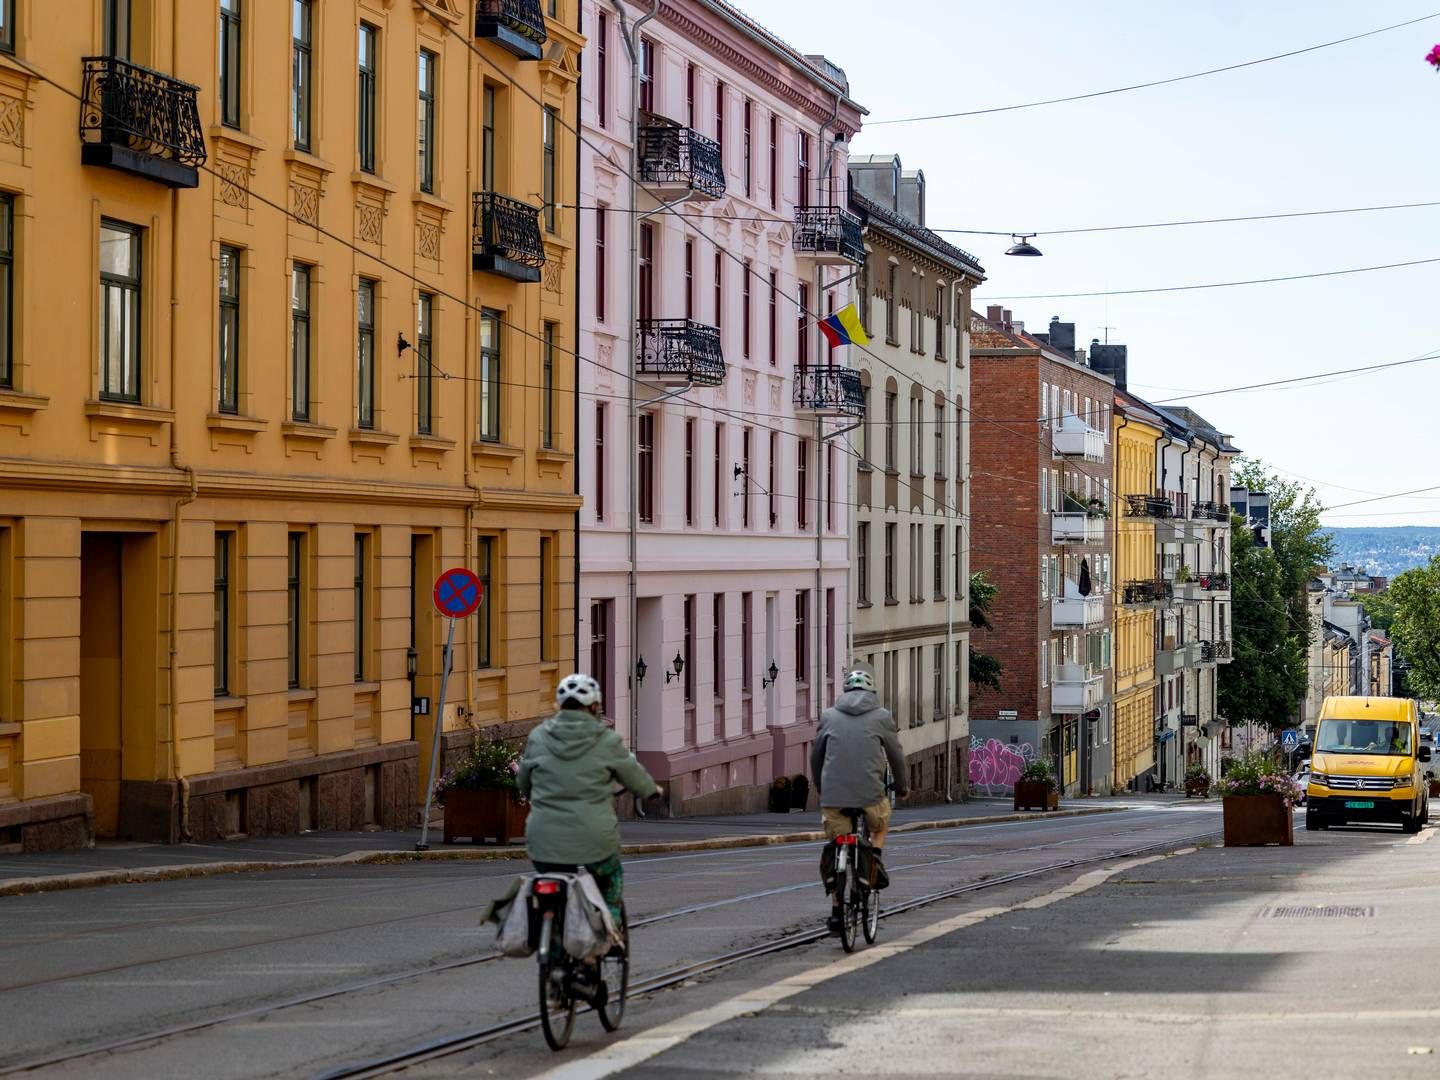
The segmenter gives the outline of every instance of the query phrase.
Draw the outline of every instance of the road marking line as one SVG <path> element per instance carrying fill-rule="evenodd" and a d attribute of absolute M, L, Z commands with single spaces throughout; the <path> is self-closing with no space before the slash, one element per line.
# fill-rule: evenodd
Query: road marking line
<path fill-rule="evenodd" d="M 1292 1011 L 1266 1013 L 1242 1012 L 1226 1012 L 1194 1014 L 1165 1010 L 1150 1012 L 1131 1009 L 1105 1010 L 1065 1008 L 1061 1009 L 908 1005 L 902 1008 L 886 1008 L 878 1015 L 874 1009 L 821 1006 L 775 1005 L 776 1011 L 817 1016 L 833 1015 L 838 1012 L 851 1012 L 858 1016 L 893 1018 L 995 1019 L 1018 1018 L 1045 1020 L 1061 1019 L 1112 1020 L 1165 1023 L 1193 1023 L 1236 1022 L 1256 1025 L 1375 1020 L 1426 1021 L 1440 1019 L 1440 1010 L 1435 1009 L 1332 1011 L 1328 1012 Z"/>
<path fill-rule="evenodd" d="M 990 907 L 968 912 L 917 929 L 893 943 L 876 946 L 826 962 L 772 984 L 742 993 L 725 1001 L 615 1042 L 588 1056 L 539 1074 L 538 1080 L 598 1080 L 638 1066 L 701 1033 L 742 1016 L 757 1014 L 784 1000 L 839 977 L 908 952 L 924 944 L 1007 913 L 1046 907 L 1098 887 L 1117 873 L 1170 857 L 1158 855 L 1123 862 L 1109 868 L 1089 871 L 1072 882 L 1039 897 L 1006 907 Z"/>

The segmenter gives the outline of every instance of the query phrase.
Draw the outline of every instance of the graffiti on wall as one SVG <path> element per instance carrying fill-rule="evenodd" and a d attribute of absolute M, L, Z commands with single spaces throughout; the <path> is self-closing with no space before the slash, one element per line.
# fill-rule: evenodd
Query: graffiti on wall
<path fill-rule="evenodd" d="M 1029 763 L 1036 759 L 1036 751 L 1031 743 L 1003 743 L 996 739 L 971 736 L 969 766 L 969 779 L 973 788 L 987 795 L 1004 795 L 1011 789 Z"/>

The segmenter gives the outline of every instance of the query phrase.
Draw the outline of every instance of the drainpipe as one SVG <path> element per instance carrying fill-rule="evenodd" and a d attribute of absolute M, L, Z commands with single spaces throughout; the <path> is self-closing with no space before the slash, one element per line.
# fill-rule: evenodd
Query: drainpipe
<path fill-rule="evenodd" d="M 634 754 L 638 738 L 638 686 L 634 677 L 638 648 L 637 557 L 638 553 L 637 514 L 638 461 L 636 451 L 637 423 L 635 326 L 638 302 L 638 255 L 640 222 L 638 215 L 638 147 L 640 74 L 639 63 L 639 30 L 658 13 L 659 0 L 651 0 L 649 11 L 627 27 L 627 14 L 621 0 L 609 0 L 616 13 L 631 69 L 631 120 L 629 166 L 630 208 L 629 311 L 628 320 L 631 331 L 629 354 L 629 377 L 627 381 L 627 425 L 628 509 L 627 582 L 629 649 L 627 683 L 629 690 L 629 748 Z"/>
<path fill-rule="evenodd" d="M 959 658 L 954 636 L 954 601 L 955 589 L 961 587 L 960 574 L 962 567 L 958 542 L 953 555 L 956 580 L 946 591 L 946 660 L 951 659 L 951 650 L 955 650 L 954 670 L 959 671 Z M 953 802 L 953 716 L 956 709 L 948 699 L 944 703 L 945 713 L 944 800 L 947 804 Z M 956 317 L 953 354 L 947 362 L 947 408 L 954 408 L 954 367 L 962 360 L 964 327 L 961 319 Z M 956 505 L 962 497 L 961 461 L 957 459 L 953 470 L 954 484 L 954 497 L 950 502 L 951 520 L 947 530 L 951 537 L 955 536 L 954 521 L 961 508 Z M 964 283 L 964 277 L 962 273 L 951 285 L 949 310 L 955 313 L 957 297 Z M 960 417 L 958 408 L 956 414 L 957 429 L 956 438 L 957 444 L 961 432 L 959 428 Z M 954 686 L 955 706 L 959 703 L 959 683 Z M 938 333 L 943 334 L 944 313 L 941 312 Z M 944 674 L 944 685 L 949 685 L 950 671 Z"/>
<path fill-rule="evenodd" d="M 472 567 L 477 522 L 476 517 L 480 507 L 481 491 L 473 470 L 474 457 L 464 443 L 473 441 L 478 427 L 478 396 L 466 390 L 462 410 L 463 484 L 470 494 L 470 502 L 464 511 L 463 566 Z M 465 716 L 473 716 L 475 688 L 474 652 L 469 641 L 471 620 L 467 619 L 464 636 L 465 654 L 472 660 L 462 666 L 465 673 Z M 480 325 L 472 305 L 465 304 L 465 340 L 474 342 L 477 356 Z M 472 193 L 476 190 L 473 154 L 466 153 L 466 190 Z M 467 65 L 467 112 L 474 107 L 474 65 Z M 432 756 L 443 753 L 443 716 L 436 719 L 440 736 L 431 749 Z M 473 116 L 467 130 L 475 130 Z M 432 659 L 435 639 L 432 635 Z M 438 550 L 438 539 L 432 550 Z"/>
<path fill-rule="evenodd" d="M 575 355 L 572 376 L 572 471 L 574 494 L 581 496 L 579 458 L 580 427 L 579 358 L 581 324 L 580 301 L 580 262 L 577 258 L 574 262 L 573 295 L 575 299 L 573 343 Z M 581 599 L 579 573 L 581 541 L 581 505 L 577 504 L 573 517 L 573 611 L 572 615 L 573 631 L 572 670 L 580 671 L 581 642 L 580 637 L 581 615 Z M 580 147 L 578 137 L 574 168 L 574 230 L 576 250 L 580 249 L 580 234 L 583 215 L 580 210 L 582 172 Z M 583 64 L 577 80 L 576 103 L 582 101 L 585 83 Z M 582 17 L 577 15 L 576 28 L 582 28 Z M 580 121 L 577 103 L 576 125 L 578 130 Z"/>

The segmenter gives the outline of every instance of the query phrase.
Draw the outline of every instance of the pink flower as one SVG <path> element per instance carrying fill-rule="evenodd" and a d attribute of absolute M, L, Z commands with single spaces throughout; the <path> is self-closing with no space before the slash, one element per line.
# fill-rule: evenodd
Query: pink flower
<path fill-rule="evenodd" d="M 1436 44 L 1426 56 L 1426 61 L 1440 71 L 1440 44 Z"/>

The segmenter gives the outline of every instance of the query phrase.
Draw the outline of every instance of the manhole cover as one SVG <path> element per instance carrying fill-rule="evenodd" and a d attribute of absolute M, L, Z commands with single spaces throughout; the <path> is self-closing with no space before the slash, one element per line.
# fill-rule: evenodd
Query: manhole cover
<path fill-rule="evenodd" d="M 1316 918 L 1369 918 L 1375 915 L 1375 907 L 1366 905 L 1279 905 L 1262 909 L 1262 917 L 1311 919 Z"/>

